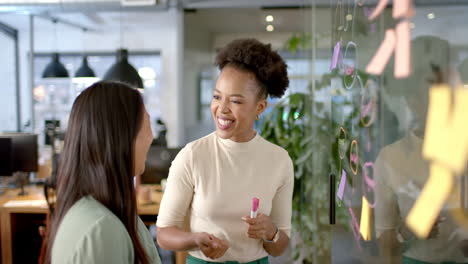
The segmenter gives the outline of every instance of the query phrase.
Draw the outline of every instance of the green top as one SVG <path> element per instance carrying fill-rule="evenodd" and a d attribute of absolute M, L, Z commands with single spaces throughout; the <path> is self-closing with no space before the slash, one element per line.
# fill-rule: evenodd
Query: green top
<path fill-rule="evenodd" d="M 71 263 L 84 263 L 91 264 L 95 263 L 104 264 L 108 263 L 117 264 L 125 264 L 134 262 L 134 248 L 130 237 L 122 222 L 107 208 L 90 196 L 82 198 L 71 207 L 64 217 L 60 225 L 55 238 L 52 250 L 52 263 L 58 263 L 62 264 Z M 138 232 L 140 240 L 152 264 L 160 264 L 161 262 L 153 240 L 148 230 L 138 216 Z"/>

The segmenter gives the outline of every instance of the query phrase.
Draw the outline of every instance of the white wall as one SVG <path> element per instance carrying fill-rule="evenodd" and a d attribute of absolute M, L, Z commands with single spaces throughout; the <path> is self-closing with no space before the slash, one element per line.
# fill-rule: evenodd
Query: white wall
<path fill-rule="evenodd" d="M 14 39 L 0 31 L 0 56 L 2 64 L 6 66 L 4 70 L 0 71 L 0 80 L 2 80 L 1 94 L 0 99 L 0 104 L 2 108 L 0 116 L 0 131 L 17 131 L 17 119 L 16 96 L 16 87 L 15 62 L 15 45 Z"/>
<path fill-rule="evenodd" d="M 184 87 L 183 91 L 184 123 L 184 127 L 186 132 L 185 137 L 185 142 L 189 142 L 208 134 L 214 130 L 214 126 L 212 121 L 202 121 L 198 120 L 197 112 L 198 108 L 198 95 L 199 75 L 202 70 L 213 66 L 214 56 L 214 51 L 212 48 L 212 34 L 204 29 L 191 25 L 189 21 L 185 21 L 184 60 Z"/>
<path fill-rule="evenodd" d="M 168 145 L 173 146 L 183 145 L 184 137 L 181 102 L 182 83 L 183 39 L 183 12 L 174 8 L 167 11 L 160 11 L 150 15 L 146 14 L 144 23 L 137 27 L 130 25 L 132 21 L 127 21 L 128 25 L 124 23 L 122 40 L 120 36 L 119 22 L 115 21 L 113 25 L 96 32 L 87 32 L 86 37 L 86 51 L 114 51 L 122 46 L 129 49 L 130 55 L 132 50 L 144 51 L 149 50 L 159 50 L 162 56 L 161 97 L 162 107 L 161 105 L 162 116 L 168 127 Z M 4 21 L 14 27 L 19 29 L 20 52 L 22 111 L 23 123 L 31 118 L 31 94 L 29 82 L 29 64 L 27 57 L 29 50 L 29 39 L 28 16 L 16 15 L 0 15 L 0 21 Z M 57 28 L 57 48 L 59 52 L 75 51 L 81 51 L 83 47 L 82 35 L 80 30 L 66 26 L 60 24 Z M 35 52 L 52 52 L 56 48 L 51 39 L 54 35 L 52 27 L 36 26 L 34 34 L 34 46 Z M 37 25 L 44 25 L 40 18 L 36 18 Z M 43 69 L 35 69 L 36 72 Z"/>

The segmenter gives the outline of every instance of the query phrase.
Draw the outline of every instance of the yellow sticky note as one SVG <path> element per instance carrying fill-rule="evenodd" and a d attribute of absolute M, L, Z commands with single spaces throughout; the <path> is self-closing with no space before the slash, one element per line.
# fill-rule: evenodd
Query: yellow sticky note
<path fill-rule="evenodd" d="M 454 105 L 451 105 L 451 90 L 449 86 L 445 85 L 431 87 L 430 95 L 430 99 L 423 151 L 423 155 L 427 158 L 442 164 L 453 170 L 456 174 L 460 174 L 464 170 L 468 156 L 468 123 L 466 119 L 466 114 L 468 111 L 468 89 L 459 88 L 455 90 Z"/>
<path fill-rule="evenodd" d="M 367 200 L 363 195 L 362 200 L 362 206 L 360 222 L 360 232 L 362 237 L 365 241 L 369 241 L 371 238 L 371 228 L 370 224 L 371 218 L 371 208 Z"/>
<path fill-rule="evenodd" d="M 430 168 L 430 176 L 421 193 L 418 199 L 409 213 L 406 219 L 407 226 L 420 238 L 426 238 L 429 234 L 439 214 L 453 187 L 454 181 L 452 172 L 447 168 L 433 161 Z"/>

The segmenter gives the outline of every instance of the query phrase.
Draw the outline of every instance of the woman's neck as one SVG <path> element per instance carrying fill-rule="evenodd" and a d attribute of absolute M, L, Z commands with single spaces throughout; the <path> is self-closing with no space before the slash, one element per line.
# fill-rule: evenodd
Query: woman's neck
<path fill-rule="evenodd" d="M 257 132 L 253 129 L 248 132 L 246 132 L 240 135 L 231 137 L 230 140 L 234 141 L 239 143 L 248 142 L 254 138 L 256 137 Z"/>

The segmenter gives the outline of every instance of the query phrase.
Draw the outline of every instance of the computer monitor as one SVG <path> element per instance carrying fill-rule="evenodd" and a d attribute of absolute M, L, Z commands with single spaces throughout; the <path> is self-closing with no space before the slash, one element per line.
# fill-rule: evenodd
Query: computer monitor
<path fill-rule="evenodd" d="M 13 158 L 11 153 L 12 151 L 12 142 L 11 138 L 0 138 L 0 176 L 11 176 L 13 173 Z"/>
<path fill-rule="evenodd" d="M 145 172 L 141 176 L 141 184 L 160 184 L 161 180 L 167 178 L 171 164 L 174 159 L 180 150 L 180 148 L 169 148 L 162 146 L 153 145 L 149 149 L 145 165 Z"/>
<path fill-rule="evenodd" d="M 23 133 L 0 133 L 0 139 L 7 140 L 9 139 L 11 143 L 11 148 L 9 154 L 12 163 L 11 170 L 13 172 L 34 172 L 38 171 L 38 140 L 37 135 L 33 134 Z M 8 156 L 7 152 L 4 155 Z"/>

